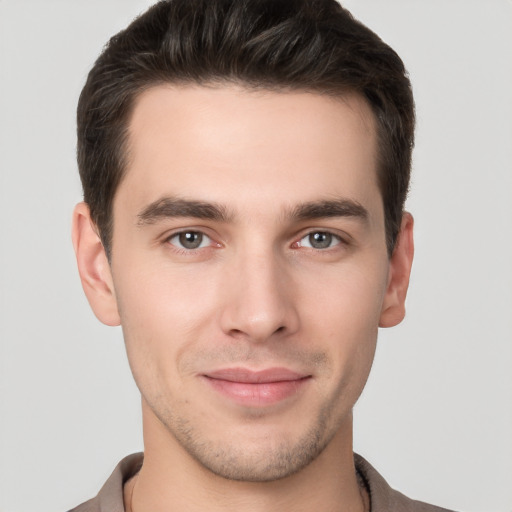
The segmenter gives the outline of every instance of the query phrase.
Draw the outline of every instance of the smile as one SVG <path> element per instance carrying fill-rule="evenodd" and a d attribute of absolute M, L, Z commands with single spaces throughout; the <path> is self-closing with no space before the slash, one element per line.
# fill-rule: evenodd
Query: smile
<path fill-rule="evenodd" d="M 209 385 L 217 392 L 240 405 L 251 407 L 263 407 L 279 402 L 296 395 L 312 377 L 311 375 L 300 374 L 284 368 L 272 368 L 260 371 L 253 371 L 242 368 L 228 368 L 207 373 L 202 376 Z"/>

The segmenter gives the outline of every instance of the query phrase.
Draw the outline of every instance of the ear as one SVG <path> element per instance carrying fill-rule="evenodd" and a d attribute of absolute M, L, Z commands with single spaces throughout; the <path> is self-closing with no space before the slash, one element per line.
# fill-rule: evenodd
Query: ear
<path fill-rule="evenodd" d="M 402 219 L 401 226 L 396 245 L 390 260 L 387 288 L 382 307 L 379 325 L 381 327 L 391 327 L 400 323 L 403 319 L 405 315 L 405 301 L 408 287 L 414 252 L 413 229 L 414 222 L 411 213 L 405 212 Z"/>
<path fill-rule="evenodd" d="M 82 285 L 90 305 L 97 318 L 103 323 L 110 326 L 120 325 L 120 320 L 110 266 L 102 243 L 98 234 L 97 229 L 91 218 L 87 203 L 81 202 L 74 208 L 72 223 L 72 239 Z"/>

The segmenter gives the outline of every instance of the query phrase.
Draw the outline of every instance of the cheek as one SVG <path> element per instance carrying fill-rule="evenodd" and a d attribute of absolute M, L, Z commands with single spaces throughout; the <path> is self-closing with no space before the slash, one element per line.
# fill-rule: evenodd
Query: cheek
<path fill-rule="evenodd" d="M 353 387 L 355 395 L 359 393 L 367 378 L 374 357 L 380 316 L 386 284 L 386 266 L 367 265 L 338 271 L 322 278 L 320 286 L 318 280 L 310 282 L 309 300 L 305 302 L 302 310 L 303 324 L 308 333 L 307 338 L 313 340 L 329 352 L 333 364 L 332 375 L 335 379 L 341 380 L 340 385 Z"/>
<path fill-rule="evenodd" d="M 366 333 L 376 333 L 384 298 L 387 279 L 387 266 L 383 264 L 354 262 L 358 264 L 330 268 L 326 273 L 305 273 L 302 281 L 303 309 L 304 313 L 309 316 L 309 321 L 328 330 L 331 335 L 341 334 L 348 338 L 357 337 Z"/>
<path fill-rule="evenodd" d="M 128 358 L 134 376 L 139 386 L 150 380 L 155 382 L 160 377 L 178 375 L 177 369 L 182 356 L 194 347 L 203 336 L 199 334 L 208 330 L 206 325 L 212 318 L 212 293 L 204 293 L 201 279 L 193 281 L 183 272 L 171 272 L 160 266 L 158 271 L 150 268 L 127 264 L 124 268 L 116 268 L 114 275 L 114 282 Z"/>
<path fill-rule="evenodd" d="M 204 309 L 211 309 L 214 292 L 211 281 L 211 276 L 205 271 L 194 266 L 190 269 L 186 265 L 179 267 L 146 258 L 141 261 L 133 261 L 116 268 L 113 277 L 121 316 L 135 329 L 149 334 L 161 330 L 169 336 L 174 332 L 186 331 L 194 327 L 203 315 Z"/>

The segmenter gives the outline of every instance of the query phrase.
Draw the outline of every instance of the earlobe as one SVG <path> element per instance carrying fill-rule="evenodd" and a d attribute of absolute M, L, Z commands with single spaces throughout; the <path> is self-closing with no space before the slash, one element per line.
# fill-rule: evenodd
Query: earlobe
<path fill-rule="evenodd" d="M 390 262 L 388 281 L 386 292 L 383 303 L 379 325 L 381 327 L 391 327 L 396 325 L 402 321 L 405 315 L 405 303 L 414 253 L 413 228 L 414 221 L 411 213 L 405 212 L 402 219 L 401 227 L 395 248 L 392 255 Z"/>
<path fill-rule="evenodd" d="M 72 239 L 77 261 L 78 268 L 83 288 L 92 309 L 98 319 L 106 325 L 115 326 L 120 324 L 120 320 L 110 266 L 104 248 L 91 217 L 88 205 L 83 202 L 76 205 L 73 213 L 72 228 Z"/>

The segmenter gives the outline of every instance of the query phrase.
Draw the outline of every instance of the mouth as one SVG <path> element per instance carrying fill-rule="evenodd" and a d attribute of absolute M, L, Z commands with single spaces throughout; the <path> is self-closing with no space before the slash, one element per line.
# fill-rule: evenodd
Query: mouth
<path fill-rule="evenodd" d="M 273 368 L 257 371 L 241 368 L 227 368 L 206 373 L 201 376 L 211 388 L 222 396 L 240 405 L 251 407 L 263 407 L 289 399 L 297 395 L 308 382 L 312 379 L 311 375 L 298 373 L 286 368 Z"/>

